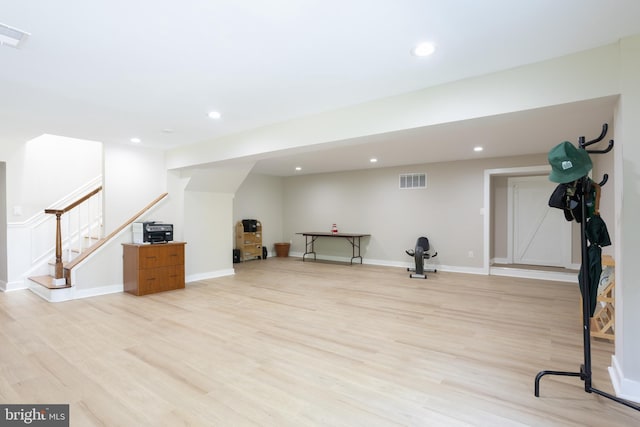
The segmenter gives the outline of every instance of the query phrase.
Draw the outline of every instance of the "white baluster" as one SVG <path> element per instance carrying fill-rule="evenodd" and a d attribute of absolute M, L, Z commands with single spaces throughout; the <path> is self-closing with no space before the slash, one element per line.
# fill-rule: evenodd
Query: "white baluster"
<path fill-rule="evenodd" d="M 66 238 L 67 243 L 66 248 L 66 254 L 67 252 L 66 260 L 68 261 L 70 260 L 72 255 L 71 252 L 72 248 L 71 239 L 71 215 L 67 213 L 66 218 L 67 233 L 65 233 L 67 237 Z"/>
<path fill-rule="evenodd" d="M 91 202 L 92 198 L 91 198 L 87 200 L 87 247 L 90 247 L 92 243 L 92 239 L 91 226 L 92 218 L 91 213 L 92 215 Z"/>
<path fill-rule="evenodd" d="M 83 249 L 82 228 L 83 228 L 82 223 L 82 217 L 81 213 L 82 207 L 83 204 L 81 204 L 78 209 L 77 216 L 78 214 L 78 218 L 77 225 L 78 223 L 77 232 L 77 251 L 76 256 L 77 256 L 81 253 Z"/>

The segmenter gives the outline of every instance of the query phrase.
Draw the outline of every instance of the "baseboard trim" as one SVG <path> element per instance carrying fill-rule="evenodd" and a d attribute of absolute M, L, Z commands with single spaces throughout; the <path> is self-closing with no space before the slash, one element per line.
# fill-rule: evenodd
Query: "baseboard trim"
<path fill-rule="evenodd" d="M 484 268 L 480 267 L 462 267 L 458 266 L 438 265 L 432 265 L 438 269 L 438 271 L 449 272 L 468 274 L 482 275 L 486 275 Z"/>
<path fill-rule="evenodd" d="M 537 279 L 542 280 L 577 283 L 577 274 L 573 273 L 553 272 L 537 270 L 528 270 L 515 268 L 501 267 L 491 267 L 489 275 Z M 425 268 L 435 268 L 439 271 L 469 274 L 486 275 L 484 268 L 480 267 L 465 267 L 459 266 L 441 265 L 434 262 L 425 262 Z M 406 268 L 410 268 L 414 267 L 414 263 L 409 261 L 405 262 L 363 258 L 363 264 L 381 266 Z M 322 256 L 317 256 L 317 260 L 335 262 L 350 263 L 351 259 L 346 257 L 340 257 L 322 254 Z M 293 252 L 289 255 L 301 258 L 303 254 L 299 252 Z M 313 260 L 313 258 L 306 257 L 307 260 Z"/>
<path fill-rule="evenodd" d="M 50 289 L 35 283 L 31 282 L 28 288 L 30 291 L 49 302 L 62 302 L 110 294 L 123 292 L 123 285 L 119 284 L 99 287 L 86 289 L 79 289 L 73 286 L 68 288 L 54 289 Z"/>
<path fill-rule="evenodd" d="M 608 369 L 611 380 L 617 397 L 633 402 L 640 403 L 640 381 L 636 381 L 625 378 L 619 363 L 618 362 L 614 354 L 611 359 L 611 365 Z"/>
<path fill-rule="evenodd" d="M 93 288 L 84 289 L 80 289 L 74 286 L 69 288 L 57 289 L 49 289 L 35 283 L 26 287 L 16 288 L 13 290 L 24 289 L 28 289 L 37 295 L 49 302 L 60 302 L 93 297 L 123 292 L 123 284 L 118 284 Z M 191 282 L 226 276 L 235 275 L 234 269 L 226 269 L 217 271 L 188 276 L 186 279 L 187 285 Z"/>
<path fill-rule="evenodd" d="M 186 283 L 187 285 L 192 282 L 195 282 L 210 279 L 228 276 L 231 276 L 235 274 L 235 270 L 233 269 L 226 269 L 209 272 L 203 273 L 193 274 L 186 277 Z"/>
<path fill-rule="evenodd" d="M 555 272 L 535 270 L 531 270 L 503 267 L 490 267 L 489 275 L 513 277 L 534 279 L 543 280 L 576 283 L 578 282 L 577 273 L 571 273 Z"/>
<path fill-rule="evenodd" d="M 471 274 L 485 275 L 484 269 L 480 267 L 465 267 L 445 265 L 438 264 L 432 261 L 426 261 L 424 266 L 426 270 L 435 269 L 438 271 Z M 373 259 L 363 258 L 363 264 L 388 267 L 409 268 L 416 267 L 413 261 L 396 261 Z M 351 262 L 351 258 L 345 257 L 340 257 L 322 254 L 324 255 L 316 257 L 318 261 L 340 262 L 349 264 Z M 303 254 L 299 252 L 291 252 L 290 256 L 301 258 Z M 313 257 L 308 257 L 304 260 L 313 261 Z M 357 265 L 360 263 L 356 261 L 353 265 Z"/>
<path fill-rule="evenodd" d="M 73 295 L 73 299 L 80 299 L 98 296 L 117 293 L 121 293 L 124 291 L 123 284 L 117 284 L 113 285 L 99 287 L 86 289 L 71 288 L 74 289 Z"/>
<path fill-rule="evenodd" d="M 5 291 L 3 292 L 8 292 L 28 289 L 28 285 L 26 284 L 25 280 L 20 280 L 22 281 L 4 282 L 0 282 L 0 290 Z"/>

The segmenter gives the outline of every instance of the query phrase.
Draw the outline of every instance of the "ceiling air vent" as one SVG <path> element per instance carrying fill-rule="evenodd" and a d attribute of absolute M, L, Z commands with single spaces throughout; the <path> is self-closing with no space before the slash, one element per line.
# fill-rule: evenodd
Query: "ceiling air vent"
<path fill-rule="evenodd" d="M 11 27 L 5 24 L 0 23 L 0 45 L 6 45 L 11 47 L 18 48 L 20 44 L 26 40 L 30 34 L 21 30 Z"/>
<path fill-rule="evenodd" d="M 424 189 L 427 187 L 426 174 L 424 173 L 410 173 L 406 174 L 400 174 L 399 179 L 400 189 Z"/>

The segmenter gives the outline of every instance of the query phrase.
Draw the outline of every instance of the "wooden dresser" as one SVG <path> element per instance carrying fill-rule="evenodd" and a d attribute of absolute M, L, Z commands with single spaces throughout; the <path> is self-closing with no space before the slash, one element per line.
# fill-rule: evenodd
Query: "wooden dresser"
<path fill-rule="evenodd" d="M 185 287 L 184 250 L 185 242 L 169 242 L 156 244 L 123 244 L 123 257 L 124 291 L 139 296 L 159 292 L 183 288 Z"/>

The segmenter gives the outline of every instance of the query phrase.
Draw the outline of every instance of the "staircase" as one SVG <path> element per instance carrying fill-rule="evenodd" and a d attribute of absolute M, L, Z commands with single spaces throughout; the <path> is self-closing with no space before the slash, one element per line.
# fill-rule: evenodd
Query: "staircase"
<path fill-rule="evenodd" d="M 76 260 L 84 254 L 91 251 L 103 238 L 102 213 L 102 185 L 97 187 L 62 207 L 51 207 L 44 210 L 45 215 L 55 215 L 55 260 L 47 262 L 49 274 L 29 277 L 29 288 L 46 299 L 50 300 L 54 299 L 51 290 L 71 288 L 70 270 L 77 262 Z M 58 297 L 63 295 L 59 292 Z"/>
<path fill-rule="evenodd" d="M 114 231 L 108 235 L 103 237 L 101 198 L 102 187 L 100 186 L 72 203 L 62 208 L 49 208 L 44 210 L 46 214 L 55 215 L 56 222 L 55 255 L 55 260 L 48 264 L 51 273 L 28 277 L 29 289 L 50 302 L 66 301 L 73 298 L 72 270 L 105 245 L 117 235 L 160 201 L 166 197 L 168 193 L 162 194 Z M 99 197 L 100 205 L 99 212 L 90 208 L 91 201 Z M 66 226 L 63 221 L 63 215 L 67 215 Z M 75 214 L 77 214 L 74 218 L 68 219 Z"/>

